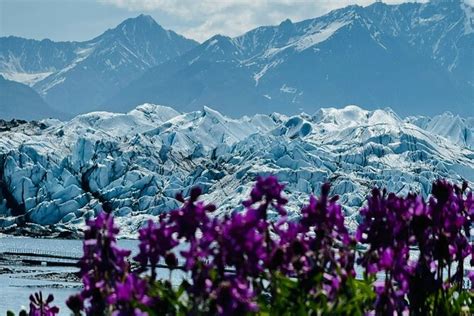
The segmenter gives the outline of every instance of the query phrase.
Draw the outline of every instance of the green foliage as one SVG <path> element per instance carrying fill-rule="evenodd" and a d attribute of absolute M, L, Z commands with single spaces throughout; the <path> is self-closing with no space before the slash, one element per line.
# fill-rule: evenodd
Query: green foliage
<path fill-rule="evenodd" d="M 372 279 L 358 280 L 351 277 L 346 282 L 346 286 L 341 289 L 335 299 L 329 299 L 323 288 L 313 291 L 306 283 L 309 280 L 299 280 L 295 278 L 289 278 L 278 273 L 271 277 L 271 281 L 270 287 L 274 289 L 274 296 L 266 295 L 260 296 L 258 301 L 260 309 L 259 315 L 347 315 L 363 315 L 370 309 L 375 299 L 375 294 L 372 288 Z M 313 285 L 322 283 L 323 276 L 319 273 L 310 281 Z"/>

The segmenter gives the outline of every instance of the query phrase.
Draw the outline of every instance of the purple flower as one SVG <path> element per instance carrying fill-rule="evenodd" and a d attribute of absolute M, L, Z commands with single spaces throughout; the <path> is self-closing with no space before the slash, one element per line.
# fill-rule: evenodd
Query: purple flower
<path fill-rule="evenodd" d="M 268 223 L 261 219 L 257 221 L 252 213 L 247 212 L 234 214 L 229 218 L 225 219 L 220 223 L 219 234 L 216 240 L 218 246 L 213 255 L 217 258 L 215 261 L 216 266 L 222 270 L 227 266 L 234 267 L 238 275 L 245 276 L 256 276 L 264 270 L 264 264 L 268 257 L 268 248 L 267 227 Z"/>
<path fill-rule="evenodd" d="M 254 294 L 249 284 L 246 280 L 235 277 L 229 277 L 226 281 L 221 282 L 215 292 L 217 309 L 218 315 L 244 315 L 250 312 L 255 312 L 258 310 L 258 306 L 254 300 Z"/>
<path fill-rule="evenodd" d="M 413 211 L 422 212 L 418 199 L 414 196 L 409 196 L 405 199 L 392 194 L 387 194 L 377 189 L 373 189 L 372 194 L 368 199 L 368 205 L 360 211 L 364 221 L 359 225 L 356 235 L 358 241 L 369 245 L 368 249 L 358 261 L 369 274 L 375 275 L 378 271 L 385 271 L 385 280 L 383 287 L 377 287 L 378 297 L 376 303 L 376 312 L 381 313 L 391 314 L 395 311 L 401 313 L 405 310 L 406 304 L 404 296 L 409 290 L 409 281 L 412 270 L 409 258 L 409 249 L 411 238 L 411 219 Z"/>
<path fill-rule="evenodd" d="M 436 262 L 438 267 L 437 278 L 442 283 L 443 273 L 443 268 L 449 267 L 453 262 L 457 262 L 457 269 L 453 275 L 448 275 L 448 278 L 460 287 L 462 286 L 464 267 L 464 259 L 469 256 L 471 249 L 471 245 L 469 244 L 470 230 L 473 224 L 473 216 L 474 204 L 472 200 L 472 193 L 465 194 L 468 185 L 464 184 L 462 188 L 455 186 L 446 181 L 440 180 L 433 183 L 432 196 L 429 201 L 428 206 L 430 211 L 429 215 L 432 223 L 428 230 L 428 238 L 424 240 L 420 240 L 420 245 L 423 249 L 423 257 L 427 263 Z M 448 274 L 452 271 L 448 269 Z"/>
<path fill-rule="evenodd" d="M 186 202 L 180 194 L 176 198 L 184 203 L 183 207 L 177 210 L 171 211 L 169 215 L 169 220 L 174 224 L 175 230 L 178 234 L 178 238 L 184 238 L 189 241 L 195 238 L 196 232 L 201 225 L 205 225 L 209 220 L 208 213 L 212 212 L 217 208 L 211 204 L 206 204 L 197 200 L 201 194 L 201 189 L 196 187 L 191 190 L 191 194 L 189 200 Z"/>
<path fill-rule="evenodd" d="M 394 252 L 392 248 L 387 248 L 383 250 L 380 256 L 380 262 L 379 260 L 380 268 L 383 269 L 391 269 L 395 260 L 394 256 Z"/>
<path fill-rule="evenodd" d="M 139 278 L 133 274 L 128 274 L 123 282 L 117 282 L 115 290 L 107 299 L 109 304 L 114 306 L 114 311 L 113 315 L 149 315 L 146 313 L 142 312 L 135 307 L 135 304 L 139 304 L 144 306 L 148 306 L 152 305 L 153 299 L 147 295 L 148 288 L 148 284 L 146 281 Z"/>
<path fill-rule="evenodd" d="M 30 307 L 29 316 L 56 316 L 59 312 L 59 308 L 55 306 L 50 306 L 50 304 L 54 299 L 53 295 L 49 294 L 45 302 L 43 299 L 43 296 L 41 291 L 30 296 Z"/>
<path fill-rule="evenodd" d="M 139 254 L 133 258 L 141 265 L 140 271 L 145 271 L 150 264 L 151 273 L 150 282 L 153 282 L 156 278 L 156 267 L 160 259 L 165 257 L 171 249 L 173 249 L 179 242 L 173 238 L 174 229 L 164 220 L 157 225 L 150 220 L 147 225 L 139 230 L 139 238 L 140 242 L 139 247 Z"/>
<path fill-rule="evenodd" d="M 125 258 L 130 255 L 130 251 L 119 249 L 116 244 L 116 236 L 120 230 L 115 225 L 112 215 L 108 213 L 102 212 L 94 220 L 90 220 L 87 224 L 88 226 L 84 233 L 83 256 L 80 261 L 80 272 L 84 287 L 80 294 L 80 300 L 76 297 L 71 297 L 69 302 L 72 307 L 71 309 L 76 312 L 73 308 L 83 308 L 87 315 L 102 315 L 112 308 L 107 303 L 108 296 L 114 293 L 117 283 L 124 279 L 129 270 L 129 265 Z"/>
<path fill-rule="evenodd" d="M 364 219 L 359 226 L 356 234 L 358 241 L 370 245 L 359 261 L 370 275 L 381 271 L 385 272 L 386 281 L 382 287 L 377 288 L 378 297 L 375 309 L 382 314 L 393 310 L 403 312 L 406 302 L 404 295 L 408 297 L 411 311 L 420 314 L 429 313 L 427 302 L 430 295 L 440 291 L 446 291 L 453 286 L 462 287 L 464 260 L 472 250 L 469 241 L 469 231 L 473 224 L 472 220 L 473 206 L 471 191 L 466 195 L 467 185 L 463 185 L 462 189 L 445 181 L 439 180 L 433 183 L 432 195 L 426 204 L 421 197 L 411 194 L 403 198 L 374 189 L 366 207 L 359 212 Z M 417 247 L 420 253 L 417 261 L 410 260 L 409 247 Z M 451 267 L 456 261 L 457 265 L 453 275 Z M 446 272 L 449 277 L 443 278 Z"/>
<path fill-rule="evenodd" d="M 276 177 L 272 176 L 266 177 L 258 177 L 257 182 L 253 188 L 250 195 L 250 199 L 243 202 L 243 205 L 251 210 L 251 206 L 257 203 L 260 203 L 258 210 L 258 217 L 266 219 L 267 217 L 267 210 L 269 206 L 274 207 L 283 217 L 287 213 L 284 207 L 287 204 L 288 200 L 282 196 L 284 185 L 279 183 Z"/>
<path fill-rule="evenodd" d="M 309 204 L 303 207 L 301 211 L 300 231 L 298 244 L 293 242 L 291 248 L 294 253 L 304 253 L 304 256 L 297 262 L 300 266 L 293 264 L 297 270 L 302 269 L 304 273 L 299 275 L 300 278 L 307 278 L 319 273 L 323 273 L 323 288 L 329 299 L 335 299 L 339 290 L 348 277 L 355 277 L 354 264 L 354 254 L 352 250 L 354 243 L 344 223 L 344 218 L 341 207 L 337 202 L 338 197 L 329 198 L 330 184 L 324 184 L 321 189 L 321 195 L 319 199 L 313 196 L 310 197 Z"/>
<path fill-rule="evenodd" d="M 228 315 L 247 314 L 258 311 L 258 302 L 270 306 L 278 306 L 283 302 L 278 299 L 312 302 L 298 311 L 305 313 L 322 302 L 329 313 L 352 299 L 356 240 L 367 245 L 367 250 L 360 255 L 358 261 L 369 275 L 383 274 L 384 278 L 373 285 L 376 296 L 374 313 L 386 315 L 399 314 L 408 312 L 419 315 L 432 314 L 430 295 L 441 291 L 439 307 L 450 303 L 440 302 L 448 296 L 452 287 L 462 286 L 465 259 L 470 256 L 473 264 L 474 248 L 470 242 L 474 213 L 473 195 L 465 184 L 460 188 L 445 181 L 434 182 L 432 196 L 426 201 L 420 196 L 410 194 L 404 198 L 376 189 L 372 190 L 365 207 L 359 211 L 362 219 L 354 238 L 348 232 L 337 196 L 330 198 L 330 184 L 322 185 L 320 197 L 311 196 L 307 205 L 302 208 L 300 220 L 288 221 L 285 208 L 287 201 L 283 196 L 284 186 L 274 177 L 259 177 L 248 199 L 244 203 L 245 210 L 222 217 L 210 215 L 217 207 L 198 200 L 202 191 L 197 188 L 191 190 L 189 200 L 178 194 L 177 199 L 184 204 L 179 209 L 160 215 L 157 222 L 150 221 L 139 230 L 139 252 L 135 259 L 141 267 L 132 273 L 127 260 L 130 252 L 118 248 L 116 238 L 119 230 L 110 214 L 102 213 L 87 223 L 83 250 L 84 254 L 80 261 L 81 275 L 84 287 L 80 294 L 71 296 L 66 303 L 75 315 L 143 315 L 156 310 L 165 314 L 178 312 Z M 170 270 L 181 268 L 189 276 L 177 292 L 168 281 L 157 280 L 156 268 L 163 260 Z M 53 296 L 44 301 L 40 292 L 31 298 L 31 315 L 55 315 L 58 311 L 56 307 L 49 307 Z M 184 243 L 188 248 L 181 252 L 185 264 L 178 267 L 176 247 Z M 275 221 L 268 220 L 267 214 L 272 208 L 282 216 Z M 409 255 L 412 248 L 420 250 L 416 260 Z M 467 275 L 474 284 L 474 272 Z M 285 301 L 283 305 L 293 305 L 292 301 Z"/>

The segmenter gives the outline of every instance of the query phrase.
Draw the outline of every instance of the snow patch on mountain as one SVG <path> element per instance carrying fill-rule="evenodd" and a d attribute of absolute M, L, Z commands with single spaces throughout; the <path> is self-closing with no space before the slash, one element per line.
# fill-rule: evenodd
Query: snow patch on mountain
<path fill-rule="evenodd" d="M 40 94 L 44 96 L 48 93 L 49 90 L 62 83 L 67 79 L 68 72 L 72 70 L 76 67 L 82 62 L 87 59 L 94 50 L 94 48 L 98 43 L 89 44 L 85 47 L 78 48 L 75 52 L 77 57 L 68 65 L 51 76 L 46 78 L 46 80 L 37 86 Z"/>
<path fill-rule="evenodd" d="M 268 64 L 263 67 L 259 72 L 254 74 L 255 86 L 258 86 L 259 81 L 265 74 L 268 70 L 277 66 L 283 62 L 282 58 L 277 60 L 275 60 Z"/>
<path fill-rule="evenodd" d="M 330 37 L 338 30 L 349 22 L 343 22 L 337 21 L 323 27 L 317 26 L 312 29 L 304 36 L 294 43 L 295 49 L 298 51 L 302 51 L 315 45 L 325 41 Z"/>
<path fill-rule="evenodd" d="M 466 3 L 462 2 L 461 4 L 461 8 L 463 9 L 466 18 L 464 22 L 464 34 L 466 35 L 470 34 L 474 32 L 474 8 Z"/>
<path fill-rule="evenodd" d="M 44 79 L 53 73 L 54 72 L 40 72 L 36 73 L 16 72 L 0 72 L 0 75 L 7 79 L 25 84 L 29 86 L 33 86 L 36 83 Z"/>

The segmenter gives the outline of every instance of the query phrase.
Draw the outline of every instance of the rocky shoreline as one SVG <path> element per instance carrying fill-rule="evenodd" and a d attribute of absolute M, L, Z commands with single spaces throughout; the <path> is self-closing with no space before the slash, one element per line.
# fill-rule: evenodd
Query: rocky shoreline
<path fill-rule="evenodd" d="M 39 238 L 47 238 L 70 239 L 82 239 L 83 235 L 83 231 L 79 228 L 77 226 L 73 227 L 69 227 L 65 225 L 60 224 L 43 226 L 33 223 L 26 223 L 19 225 L 15 223 L 6 227 L 0 227 L 0 234 L 3 234 L 13 236 L 17 236 Z"/>

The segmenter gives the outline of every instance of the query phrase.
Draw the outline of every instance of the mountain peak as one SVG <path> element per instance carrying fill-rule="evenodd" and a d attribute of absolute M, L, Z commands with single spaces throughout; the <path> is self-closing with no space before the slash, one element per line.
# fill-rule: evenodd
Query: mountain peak
<path fill-rule="evenodd" d="M 136 43 L 141 41 L 145 42 L 152 38 L 160 38 L 168 41 L 175 33 L 165 29 L 153 19 L 150 15 L 141 14 L 137 16 L 129 18 L 123 21 L 113 29 L 110 29 L 98 37 L 106 37 L 114 39 L 119 38 L 123 39 L 124 38 L 131 43 Z"/>
<path fill-rule="evenodd" d="M 227 36 L 223 35 L 217 34 L 205 42 L 203 44 L 204 49 L 210 52 L 214 55 L 227 56 L 231 56 L 232 58 L 239 54 L 239 50 L 235 43 L 233 39 Z"/>
<path fill-rule="evenodd" d="M 154 18 L 150 15 L 141 14 L 133 19 L 135 19 L 135 20 L 145 24 L 152 25 L 159 25 Z"/>
<path fill-rule="evenodd" d="M 131 25 L 136 26 L 136 25 L 152 27 L 155 26 L 159 26 L 161 29 L 161 26 L 154 20 L 152 16 L 143 14 L 141 14 L 133 18 L 128 18 L 118 25 L 118 28 L 125 26 Z"/>
<path fill-rule="evenodd" d="M 134 19 L 138 19 L 150 22 L 156 22 L 151 15 L 141 14 L 139 15 Z"/>
<path fill-rule="evenodd" d="M 283 21 L 280 23 L 280 27 L 283 27 L 288 26 L 293 24 L 291 20 L 288 18 L 287 19 Z"/>
<path fill-rule="evenodd" d="M 286 32 L 291 31 L 295 29 L 295 25 L 293 23 L 290 19 L 286 19 L 280 23 L 279 28 L 281 31 Z"/>

